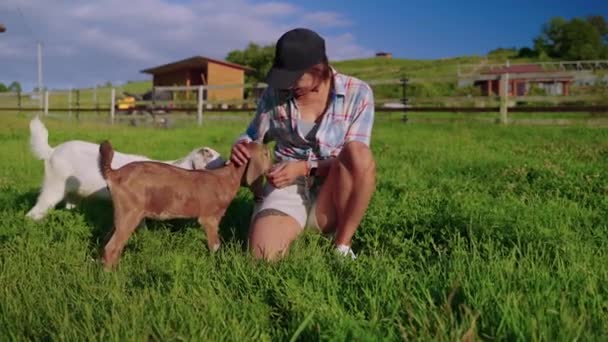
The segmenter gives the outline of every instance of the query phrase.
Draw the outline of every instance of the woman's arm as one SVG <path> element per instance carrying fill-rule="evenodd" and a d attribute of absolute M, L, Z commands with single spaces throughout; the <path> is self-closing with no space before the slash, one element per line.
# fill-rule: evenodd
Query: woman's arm
<path fill-rule="evenodd" d="M 262 94 L 256 108 L 256 114 L 245 131 L 239 137 L 235 143 L 255 141 L 261 143 L 262 143 L 265 136 L 269 129 L 269 117 L 268 113 L 272 105 L 272 93 L 267 87 Z"/>
<path fill-rule="evenodd" d="M 371 135 L 375 115 L 374 108 L 374 98 L 372 89 L 368 86 L 362 89 L 362 91 L 358 100 L 358 106 L 356 106 L 356 112 L 353 116 L 354 118 L 345 136 L 344 144 L 355 141 L 370 145 Z M 330 158 L 319 161 L 316 176 L 327 177 L 332 166 L 336 161 L 337 157 L 330 157 Z"/>
<path fill-rule="evenodd" d="M 346 134 L 344 144 L 355 141 L 357 141 L 369 146 L 371 141 L 371 134 L 375 116 L 374 99 L 373 90 L 367 85 L 360 87 L 360 91 L 356 100 L 355 112 L 353 115 L 353 119 Z"/>
<path fill-rule="evenodd" d="M 260 143 L 264 143 L 264 138 L 269 129 L 269 116 L 268 114 L 272 99 L 272 94 L 267 88 L 263 93 L 258 103 L 255 116 L 250 123 L 245 131 L 237 139 L 233 145 L 231 151 L 230 160 L 239 165 L 245 164 L 250 157 L 251 157 L 243 144 L 253 141 Z"/>

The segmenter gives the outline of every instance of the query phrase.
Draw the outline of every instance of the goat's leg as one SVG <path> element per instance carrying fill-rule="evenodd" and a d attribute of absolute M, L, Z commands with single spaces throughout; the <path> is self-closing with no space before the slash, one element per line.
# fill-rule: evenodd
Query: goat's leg
<path fill-rule="evenodd" d="M 219 230 L 219 222 L 220 220 L 216 217 L 210 216 L 205 217 L 199 217 L 198 221 L 203 227 L 206 233 L 207 238 L 208 242 L 208 248 L 213 252 L 217 251 L 220 247 L 220 241 L 218 232 Z"/>
<path fill-rule="evenodd" d="M 82 199 L 77 196 L 79 195 L 73 194 L 69 194 L 65 196 L 65 208 L 68 210 L 72 210 L 78 207 L 81 203 Z"/>
<path fill-rule="evenodd" d="M 46 215 L 48 211 L 56 206 L 65 196 L 65 180 L 55 175 L 49 167 L 45 167 L 45 173 L 44 180 L 41 192 L 34 207 L 25 215 L 34 220 L 40 220 Z"/>
<path fill-rule="evenodd" d="M 137 227 L 142 218 L 142 214 L 140 212 L 132 211 L 124 213 L 120 209 L 116 210 L 114 222 L 115 226 L 112 235 L 108 241 L 104 248 L 103 259 L 104 268 L 109 269 L 113 268 L 117 263 L 128 240 Z"/>

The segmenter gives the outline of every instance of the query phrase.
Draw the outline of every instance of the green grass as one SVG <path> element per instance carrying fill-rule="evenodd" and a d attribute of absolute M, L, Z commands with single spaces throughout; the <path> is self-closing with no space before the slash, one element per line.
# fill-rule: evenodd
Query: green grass
<path fill-rule="evenodd" d="M 103 273 L 98 262 L 100 241 L 111 225 L 111 204 L 91 201 L 76 211 L 55 210 L 40 224 L 24 219 L 24 215 L 34 203 L 43 172 L 42 162 L 33 159 L 28 149 L 28 118 L 22 115 L 3 115 L 0 139 L 0 335 L 9 340 L 288 340 L 294 336 L 302 340 L 449 340 L 477 338 L 507 340 L 607 340 L 608 331 L 608 130 L 575 127 L 502 127 L 486 123 L 440 124 L 405 124 L 379 115 L 374 129 L 373 149 L 378 165 L 377 191 L 354 240 L 357 261 L 344 260 L 331 253 L 331 239 L 309 232 L 301 236 L 283 261 L 271 264 L 253 261 L 243 248 L 252 201 L 246 189 L 238 194 L 222 224 L 223 248 L 214 255 L 205 248 L 205 237 L 194 221 L 150 222 L 131 237 L 117 272 Z M 246 118 L 230 121 L 208 120 L 203 128 L 191 126 L 168 131 L 46 119 L 52 146 L 69 139 L 99 140 L 110 138 L 117 150 L 163 158 L 178 158 L 199 145 L 210 145 L 226 155 L 234 138 L 245 127 Z"/>

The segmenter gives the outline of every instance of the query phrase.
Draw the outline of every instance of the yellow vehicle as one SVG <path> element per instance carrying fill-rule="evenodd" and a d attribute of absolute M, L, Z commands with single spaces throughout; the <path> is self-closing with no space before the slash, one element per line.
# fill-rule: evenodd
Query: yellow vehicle
<path fill-rule="evenodd" d="M 135 109 L 136 101 L 135 97 L 133 96 L 125 96 L 125 97 L 118 99 L 118 101 L 116 107 L 118 110 L 131 112 Z"/>
<path fill-rule="evenodd" d="M 141 96 L 139 95 L 123 92 L 123 96 L 116 101 L 115 108 L 119 113 L 126 113 L 130 115 L 134 114 L 147 113 L 153 114 L 156 113 L 167 113 L 174 109 L 172 102 L 168 104 L 164 104 L 146 103 L 152 100 L 151 93 L 153 92 L 149 92 Z M 156 100 L 159 101 L 169 101 L 173 98 L 170 92 L 158 93 Z"/>

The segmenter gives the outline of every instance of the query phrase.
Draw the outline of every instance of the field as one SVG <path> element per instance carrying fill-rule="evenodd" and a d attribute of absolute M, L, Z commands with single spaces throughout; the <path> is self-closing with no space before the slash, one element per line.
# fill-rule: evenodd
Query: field
<path fill-rule="evenodd" d="M 233 202 L 222 224 L 223 247 L 216 255 L 207 251 L 204 234 L 194 221 L 151 222 L 133 234 L 117 271 L 107 274 L 98 263 L 100 243 L 111 224 L 111 204 L 91 201 L 72 212 L 60 207 L 38 224 L 23 217 L 34 203 L 43 173 L 42 162 L 34 159 L 28 149 L 28 116 L 3 113 L 0 122 L 0 332 L 3 340 L 290 340 L 472 340 L 476 339 L 523 340 L 608 340 L 608 134 L 608 130 L 580 126 L 556 127 L 499 126 L 487 122 L 403 123 L 397 118 L 378 116 L 373 133 L 373 149 L 378 165 L 377 190 L 352 246 L 359 257 L 354 262 L 333 255 L 331 239 L 308 231 L 297 241 L 286 258 L 276 263 L 255 262 L 246 252 L 246 231 L 252 204 L 250 195 L 244 188 Z M 247 124 L 247 116 L 233 115 L 230 121 L 209 119 L 202 127 L 182 125 L 170 130 L 45 119 L 53 146 L 70 138 L 97 141 L 109 138 L 117 150 L 163 159 L 179 158 L 197 146 L 208 145 L 226 155 L 233 140 Z"/>

